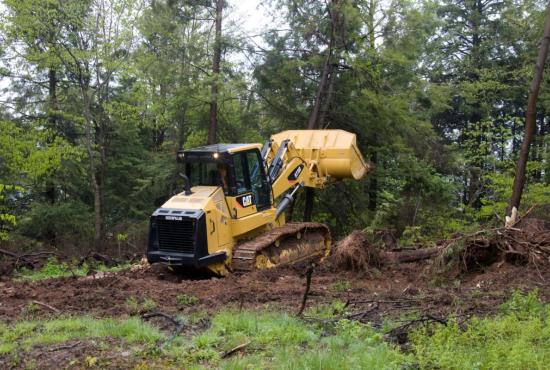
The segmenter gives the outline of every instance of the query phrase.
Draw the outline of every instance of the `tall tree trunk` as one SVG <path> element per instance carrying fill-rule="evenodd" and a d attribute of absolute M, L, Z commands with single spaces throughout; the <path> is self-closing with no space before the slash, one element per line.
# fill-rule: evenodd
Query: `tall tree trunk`
<path fill-rule="evenodd" d="M 368 204 L 368 209 L 371 211 L 376 211 L 377 207 L 377 201 L 378 183 L 376 174 L 370 177 L 368 189 L 368 193 L 369 197 Z M 370 161 L 373 165 L 376 170 L 378 160 L 378 156 L 376 151 L 370 155 Z"/>
<path fill-rule="evenodd" d="M 186 123 L 185 119 L 187 108 L 188 107 L 184 106 L 181 111 L 181 116 L 177 121 L 177 149 L 179 150 L 183 149 L 183 148 L 185 141 L 185 123 Z"/>
<path fill-rule="evenodd" d="M 307 128 L 310 129 L 314 129 L 318 127 L 317 125 L 319 117 L 319 113 L 321 108 L 323 97 L 326 91 L 328 78 L 330 73 L 331 66 L 333 37 L 332 36 L 329 45 L 327 49 L 325 60 L 321 77 L 318 87 L 313 108 L 311 113 L 309 117 Z"/>
<path fill-rule="evenodd" d="M 327 90 L 331 89 L 330 85 L 333 83 L 333 78 L 332 74 L 333 68 L 332 62 L 333 56 L 333 51 L 336 41 L 336 31 L 338 19 L 339 17 L 338 0 L 334 0 L 330 2 L 328 11 L 331 18 L 331 32 L 324 62 L 321 76 L 316 94 L 313 108 L 308 120 L 307 129 L 314 129 L 319 128 L 321 108 L 325 99 L 325 104 L 329 104 Z M 313 211 L 314 198 L 315 196 L 314 189 L 307 188 L 305 193 L 304 218 L 303 216 L 304 221 L 310 221 Z M 326 115 L 325 111 L 322 116 L 322 121 Z"/>
<path fill-rule="evenodd" d="M 340 17 L 339 0 L 331 0 L 328 11 L 331 19 L 331 31 L 327 48 L 321 76 L 316 94 L 313 108 L 308 120 L 307 129 L 314 129 L 319 127 L 319 121 L 321 109 L 323 105 L 323 101 L 328 97 L 327 91 L 330 90 L 330 86 L 332 83 L 333 78 L 332 73 L 334 68 L 332 64 L 333 54 L 336 43 L 337 27 Z"/>
<path fill-rule="evenodd" d="M 47 112 L 49 128 L 55 133 L 50 139 L 52 143 L 59 132 L 57 113 L 58 109 L 57 90 L 57 74 L 55 68 L 50 67 L 48 71 L 48 114 Z M 44 194 L 47 203 L 51 205 L 55 205 L 57 199 L 57 195 L 55 183 L 52 178 L 48 178 L 46 182 Z M 53 227 L 47 226 L 45 232 L 45 238 L 48 242 L 55 243 L 57 235 Z"/>
<path fill-rule="evenodd" d="M 314 189 L 312 188 L 306 188 L 305 191 L 305 199 L 304 214 L 303 221 L 309 222 L 312 218 L 314 200 L 315 196 Z"/>
<path fill-rule="evenodd" d="M 105 237 L 104 218 L 102 194 L 102 190 L 98 180 L 98 175 L 94 151 L 93 149 L 94 143 L 94 135 L 92 131 L 94 122 L 91 111 L 91 100 L 88 82 L 84 81 L 81 81 L 81 92 L 83 99 L 83 103 L 85 122 L 85 142 L 86 150 L 88 155 L 89 163 L 90 178 L 92 187 L 92 191 L 94 199 L 94 245 L 96 250 L 101 250 Z"/>
<path fill-rule="evenodd" d="M 221 43 L 222 31 L 222 22 L 223 0 L 216 0 L 215 38 L 213 49 L 213 65 L 212 69 L 213 73 L 213 79 L 211 89 L 210 116 L 210 122 L 208 136 L 208 144 L 213 144 L 217 142 L 218 114 L 218 107 L 219 79 L 222 42 Z"/>
<path fill-rule="evenodd" d="M 323 129 L 325 126 L 326 117 L 328 113 L 332 99 L 334 89 L 335 79 L 334 73 L 334 67 L 331 63 L 329 78 L 328 76 L 328 88 L 319 119 L 318 124 L 319 128 Z"/>
<path fill-rule="evenodd" d="M 57 136 L 59 130 L 57 120 L 58 103 L 57 96 L 57 74 L 55 68 L 50 68 L 48 72 L 49 79 L 48 90 L 49 99 L 48 114 L 48 122 L 50 127 Z M 56 199 L 56 195 L 55 184 L 54 185 L 50 179 L 46 185 L 45 196 L 49 204 L 55 204 Z M 47 234 L 50 234 L 49 230 Z"/>
<path fill-rule="evenodd" d="M 537 60 L 535 67 L 533 80 L 530 87 L 527 108 L 525 126 L 525 132 L 518 159 L 509 208 L 508 212 L 510 217 L 507 220 L 507 225 L 511 225 L 515 222 L 516 215 L 519 208 L 525 182 L 525 176 L 530 144 L 534 136 L 536 115 L 536 105 L 544 68 L 550 43 L 550 1 L 547 6 L 547 17 L 544 30 L 544 36 L 541 43 Z"/>
<path fill-rule="evenodd" d="M 98 212 L 99 216 L 99 223 L 100 231 L 99 233 L 101 242 L 105 241 L 106 225 L 106 193 L 107 181 L 109 136 L 109 119 L 106 115 L 102 115 L 102 121 L 98 131 L 99 155 L 99 160 L 96 177 L 97 188 L 99 195 L 99 208 Z M 100 243 L 95 247 L 101 250 L 104 244 Z"/>
<path fill-rule="evenodd" d="M 57 93 L 57 87 L 58 81 L 57 76 L 57 72 L 54 68 L 50 68 L 48 72 L 48 81 L 49 79 L 48 87 L 49 103 L 48 116 L 48 120 L 50 124 L 52 129 L 57 129 L 57 112 L 59 108 L 58 106 Z"/>

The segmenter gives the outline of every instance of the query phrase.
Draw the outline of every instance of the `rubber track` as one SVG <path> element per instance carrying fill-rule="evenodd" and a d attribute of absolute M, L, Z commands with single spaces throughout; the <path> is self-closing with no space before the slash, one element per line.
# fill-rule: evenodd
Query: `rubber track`
<path fill-rule="evenodd" d="M 232 270 L 235 272 L 245 272 L 255 270 L 255 258 L 257 253 L 267 248 L 275 242 L 275 241 L 284 237 L 292 236 L 299 232 L 311 229 L 323 230 L 326 236 L 330 239 L 330 233 L 329 229 L 325 224 L 314 222 L 291 222 L 279 227 L 275 228 L 260 235 L 237 246 L 234 251 L 232 259 Z"/>

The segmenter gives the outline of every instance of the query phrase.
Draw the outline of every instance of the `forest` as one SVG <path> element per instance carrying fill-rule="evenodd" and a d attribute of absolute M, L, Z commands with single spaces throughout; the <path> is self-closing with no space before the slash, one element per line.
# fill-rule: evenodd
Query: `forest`
<path fill-rule="evenodd" d="M 59 362 L 70 368 L 307 368 L 332 369 L 359 368 L 545 368 L 549 362 L 550 230 L 550 145 L 550 75 L 547 64 L 534 68 L 544 35 L 549 3 L 539 0 L 277 0 L 242 2 L 254 10 L 252 19 L 240 17 L 238 0 L 1 0 L 0 5 L 0 363 L 10 368 L 52 368 Z M 325 263 L 308 270 L 303 264 L 219 279 L 178 276 L 144 260 L 152 213 L 185 187 L 176 158 L 179 151 L 217 143 L 264 143 L 272 134 L 295 129 L 343 129 L 356 135 L 358 148 L 374 170 L 359 181 L 340 181 L 323 190 L 300 192 L 286 215 L 287 220 L 311 220 L 328 225 L 335 247 Z M 525 137 L 530 89 L 536 70 L 542 72 L 517 224 L 505 229 L 518 161 Z M 405 260 L 401 252 L 422 251 L 421 261 Z"/>

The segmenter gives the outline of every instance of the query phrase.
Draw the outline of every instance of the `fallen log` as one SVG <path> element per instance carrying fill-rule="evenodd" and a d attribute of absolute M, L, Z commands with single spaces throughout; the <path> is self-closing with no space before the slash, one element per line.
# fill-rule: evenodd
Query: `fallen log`
<path fill-rule="evenodd" d="M 430 248 L 423 248 L 414 250 L 396 251 L 379 251 L 378 257 L 382 264 L 402 263 L 413 262 L 432 258 L 438 256 L 444 250 L 444 246 L 437 246 Z"/>
<path fill-rule="evenodd" d="M 61 311 L 58 309 L 50 305 L 40 301 L 34 300 L 33 299 L 32 303 L 43 307 L 48 309 L 57 314 L 59 314 Z"/>
<path fill-rule="evenodd" d="M 251 341 L 248 341 L 229 350 L 228 351 L 221 354 L 220 357 L 221 358 L 223 359 L 228 357 L 239 351 L 243 350 L 244 349 L 249 345 L 251 344 Z"/>

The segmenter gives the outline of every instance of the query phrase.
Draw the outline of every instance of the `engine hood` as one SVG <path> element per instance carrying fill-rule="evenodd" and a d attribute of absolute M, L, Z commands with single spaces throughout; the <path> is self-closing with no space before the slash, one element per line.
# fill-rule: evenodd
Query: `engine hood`
<path fill-rule="evenodd" d="M 175 195 L 162 205 L 162 208 L 181 209 L 204 209 L 206 206 L 209 200 L 214 194 L 219 187 L 215 186 L 196 186 L 191 188 L 192 194 L 190 195 L 185 195 L 184 192 Z"/>

